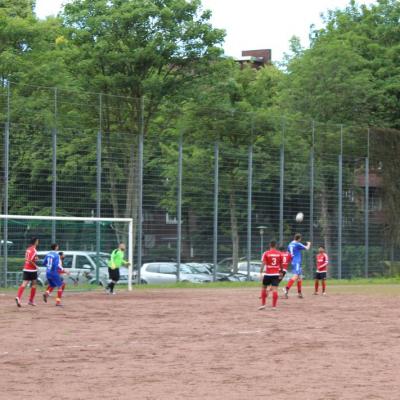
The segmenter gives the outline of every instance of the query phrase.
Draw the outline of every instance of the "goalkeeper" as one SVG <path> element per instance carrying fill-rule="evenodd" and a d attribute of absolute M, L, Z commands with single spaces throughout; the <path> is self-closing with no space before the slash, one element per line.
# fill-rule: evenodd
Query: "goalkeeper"
<path fill-rule="evenodd" d="M 110 281 L 106 288 L 109 294 L 115 294 L 114 290 L 115 284 L 119 281 L 120 277 L 120 273 L 119 268 L 122 266 L 129 266 L 129 262 L 124 259 L 124 254 L 126 247 L 124 243 L 119 243 L 118 248 L 112 251 L 110 260 L 108 264 L 109 266 L 108 270 L 109 276 Z"/>

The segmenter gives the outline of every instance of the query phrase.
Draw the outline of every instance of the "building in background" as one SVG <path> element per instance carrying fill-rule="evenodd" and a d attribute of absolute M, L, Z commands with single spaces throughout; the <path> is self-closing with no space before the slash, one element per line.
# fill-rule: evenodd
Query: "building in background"
<path fill-rule="evenodd" d="M 246 50 L 242 51 L 242 56 L 236 60 L 242 67 L 246 65 L 250 65 L 254 68 L 258 69 L 263 67 L 272 63 L 272 53 L 271 49 L 261 49 L 257 50 Z"/>

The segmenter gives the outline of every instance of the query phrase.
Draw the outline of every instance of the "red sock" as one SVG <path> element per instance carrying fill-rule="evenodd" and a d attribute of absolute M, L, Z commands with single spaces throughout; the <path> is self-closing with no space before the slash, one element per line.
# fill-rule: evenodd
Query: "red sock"
<path fill-rule="evenodd" d="M 17 295 L 17 296 L 21 301 L 21 298 L 25 289 L 25 287 L 21 285 L 18 290 Z"/>
<path fill-rule="evenodd" d="M 276 307 L 278 299 L 278 295 L 277 291 L 274 291 L 273 293 L 272 306 L 275 307 Z"/>
<path fill-rule="evenodd" d="M 297 284 L 298 293 L 301 293 L 302 291 L 302 282 L 303 281 L 299 280 L 298 279 Z"/>
<path fill-rule="evenodd" d="M 62 289 L 62 293 L 65 289 L 66 284 L 64 282 L 61 288 Z"/>
<path fill-rule="evenodd" d="M 32 287 L 31 289 L 29 301 L 32 302 L 34 301 L 34 299 L 36 291 L 36 287 Z"/>
<path fill-rule="evenodd" d="M 315 280 L 315 292 L 317 293 L 319 289 L 319 281 L 317 280 Z"/>
<path fill-rule="evenodd" d="M 46 291 L 48 294 L 53 293 L 51 292 L 55 289 L 52 287 L 48 286 L 47 290 Z"/>
<path fill-rule="evenodd" d="M 326 281 L 324 280 L 322 280 L 322 289 L 324 293 L 326 289 Z"/>
<path fill-rule="evenodd" d="M 261 295 L 261 301 L 262 305 L 265 305 L 266 304 L 266 300 L 268 295 L 267 290 L 266 288 L 262 288 Z"/>
<path fill-rule="evenodd" d="M 287 291 L 288 290 L 291 288 L 295 281 L 295 279 L 291 278 L 293 279 L 290 279 L 286 287 Z"/>
<path fill-rule="evenodd" d="M 57 292 L 57 294 L 56 303 L 60 303 L 61 302 L 62 292 L 63 292 L 62 288 L 59 288 Z"/>

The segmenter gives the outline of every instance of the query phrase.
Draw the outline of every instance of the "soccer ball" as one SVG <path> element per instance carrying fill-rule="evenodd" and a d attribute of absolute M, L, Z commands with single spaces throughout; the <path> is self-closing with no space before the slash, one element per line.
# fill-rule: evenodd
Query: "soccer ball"
<path fill-rule="evenodd" d="M 302 212 L 298 212 L 300 213 L 297 213 L 296 218 L 296 222 L 300 223 L 302 222 L 304 218 L 304 214 Z"/>

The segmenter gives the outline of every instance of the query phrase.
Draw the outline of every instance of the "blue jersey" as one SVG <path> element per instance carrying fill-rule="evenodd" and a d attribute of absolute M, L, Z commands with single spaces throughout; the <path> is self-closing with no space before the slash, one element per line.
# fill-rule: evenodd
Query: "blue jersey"
<path fill-rule="evenodd" d="M 288 251 L 289 251 L 292 257 L 292 265 L 301 265 L 302 261 L 302 250 L 306 250 L 306 246 L 301 243 L 296 241 L 292 241 L 289 245 L 288 247 Z"/>
<path fill-rule="evenodd" d="M 60 260 L 59 254 L 55 251 L 49 251 L 51 252 L 47 253 L 44 259 L 43 264 L 47 269 L 47 274 L 59 274 Z"/>

